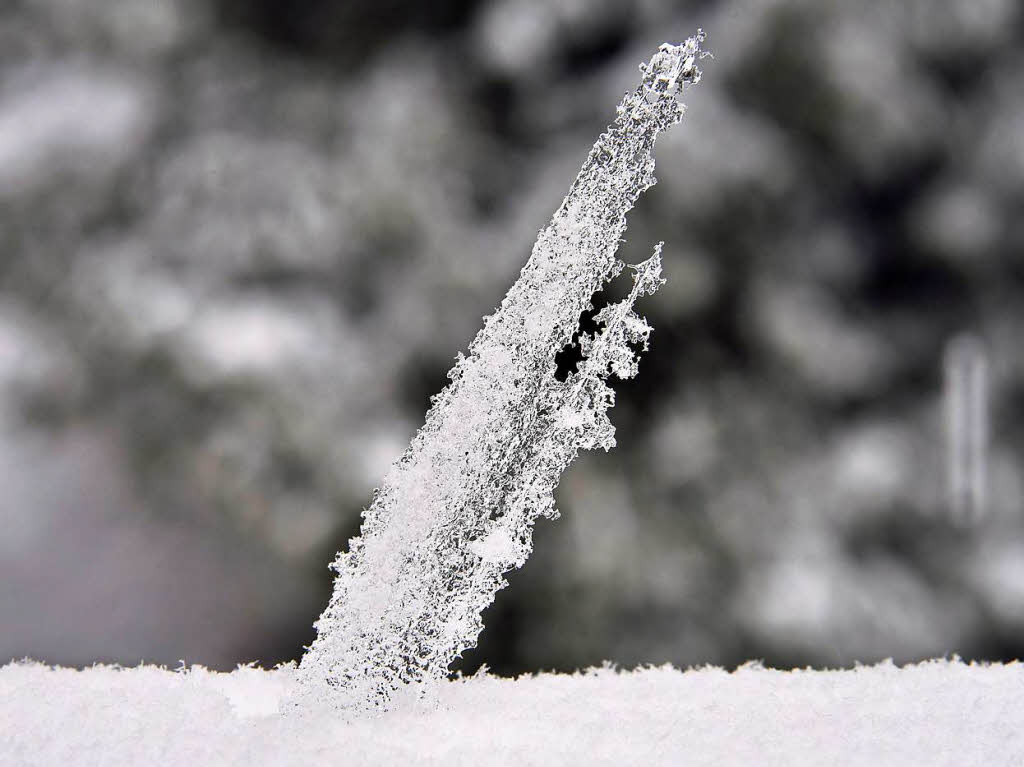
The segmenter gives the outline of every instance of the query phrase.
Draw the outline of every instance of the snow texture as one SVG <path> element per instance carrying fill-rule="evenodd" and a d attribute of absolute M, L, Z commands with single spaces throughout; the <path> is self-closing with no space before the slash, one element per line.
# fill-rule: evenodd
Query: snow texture
<path fill-rule="evenodd" d="M 392 710 L 347 723 L 328 708 L 306 710 L 301 717 L 280 715 L 297 676 L 292 666 L 272 671 L 244 667 L 226 675 L 198 667 L 178 672 L 150 666 L 128 669 L 99 666 L 79 671 L 26 663 L 0 667 L 0 762 L 11 766 L 136 764 L 185 765 L 303 765 L 327 763 L 370 765 L 722 765 L 1004 765 L 1024 765 L 1024 664 L 968 665 L 958 661 L 933 661 L 900 669 L 890 663 L 841 671 L 773 671 L 749 664 L 731 673 L 713 667 L 682 672 L 665 666 L 621 674 L 607 667 L 573 675 L 541 675 L 511 680 L 482 675 L 440 684 L 432 708 L 414 700 L 396 701 Z"/>
<path fill-rule="evenodd" d="M 638 373 L 634 347 L 646 348 L 651 327 L 631 309 L 636 298 L 654 292 L 661 283 L 660 244 L 650 259 L 634 267 L 634 286 L 628 298 L 597 313 L 598 333 L 579 339 L 585 359 L 565 381 L 556 379 L 556 354 L 569 343 L 594 293 L 625 267 L 615 256 L 630 210 L 641 193 L 654 183 L 652 151 L 657 134 L 681 120 L 684 108 L 676 98 L 684 86 L 698 81 L 701 33 L 678 46 L 665 43 L 642 70 L 641 84 L 620 103 L 615 121 L 594 146 L 563 203 L 539 237 L 521 275 L 450 373 L 451 384 L 433 399 L 425 424 L 387 475 L 363 517 L 361 533 L 332 564 L 337 573 L 332 599 L 316 625 L 318 636 L 300 663 L 305 700 L 355 710 L 385 706 L 407 682 L 445 678 L 454 659 L 474 645 L 483 626 L 480 615 L 506 583 L 503 574 L 524 564 L 532 549 L 532 525 L 538 517 L 556 518 L 553 493 L 561 474 L 582 449 L 610 448 L 616 443 L 607 411 L 615 402 L 607 377 L 630 378 Z"/>

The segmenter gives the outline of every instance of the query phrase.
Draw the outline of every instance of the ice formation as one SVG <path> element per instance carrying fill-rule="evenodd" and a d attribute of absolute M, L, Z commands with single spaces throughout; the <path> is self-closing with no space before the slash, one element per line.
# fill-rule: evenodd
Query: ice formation
<path fill-rule="evenodd" d="M 641 82 L 618 106 L 616 120 L 596 142 L 563 203 L 540 235 L 518 280 L 449 373 L 451 383 L 434 398 L 425 422 L 402 457 L 391 468 L 363 516 L 362 532 L 332 564 L 337 573 L 332 599 L 316 624 L 318 636 L 301 661 L 300 676 L 306 695 L 354 710 L 384 706 L 405 683 L 446 678 L 451 662 L 474 644 L 483 627 L 481 613 L 505 584 L 504 573 L 523 565 L 532 550 L 532 527 L 537 517 L 557 517 L 552 495 L 560 476 L 581 449 L 611 448 L 616 440 L 606 412 L 615 402 L 607 377 L 629 378 L 638 372 L 634 346 L 645 348 L 652 328 L 631 309 L 635 300 L 661 285 L 660 244 L 651 258 L 635 267 L 631 295 L 597 313 L 598 333 L 579 339 L 584 358 L 564 382 L 556 378 L 555 354 L 570 342 L 583 312 L 591 308 L 591 296 L 625 267 L 614 255 L 626 226 L 626 215 L 642 192 L 654 184 L 652 149 L 658 133 L 680 121 L 685 107 L 676 99 L 684 86 L 699 81 L 702 32 L 678 45 L 664 44 L 642 70 Z"/>

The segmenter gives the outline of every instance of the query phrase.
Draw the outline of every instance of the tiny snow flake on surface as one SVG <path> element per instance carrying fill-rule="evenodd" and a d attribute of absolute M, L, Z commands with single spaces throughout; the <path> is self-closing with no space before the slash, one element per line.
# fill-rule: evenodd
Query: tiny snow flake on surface
<path fill-rule="evenodd" d="M 265 671 L 247 666 L 222 674 L 197 667 L 178 672 L 150 666 L 129 669 L 101 666 L 78 670 L 15 662 L 0 669 L 0 760 L 4 765 L 103 764 L 428 764 L 789 765 L 1020 765 L 1024 761 L 1024 664 L 980 665 L 938 660 L 901 668 L 889 663 L 838 671 L 775 671 L 751 663 L 731 673 L 711 667 L 681 671 L 665 666 L 622 673 L 607 667 L 570 675 L 543 674 L 512 680 L 483 675 L 435 685 L 428 696 L 434 705 L 425 706 L 410 695 L 390 711 L 343 720 L 330 708 L 304 710 L 300 716 L 282 715 L 296 680 L 294 666 Z"/>

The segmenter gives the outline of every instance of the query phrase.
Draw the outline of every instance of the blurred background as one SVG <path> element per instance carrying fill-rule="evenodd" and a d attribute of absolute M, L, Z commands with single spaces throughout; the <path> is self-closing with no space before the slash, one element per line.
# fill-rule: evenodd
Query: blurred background
<path fill-rule="evenodd" d="M 49 662 L 270 663 L 298 658 L 330 593 L 329 561 L 354 533 L 375 484 L 408 443 L 452 363 L 511 284 L 600 132 L 658 44 L 706 29 L 713 54 L 685 121 L 657 144 L 658 183 L 634 210 L 621 256 L 635 263 L 663 238 L 667 285 L 639 307 L 656 328 L 637 380 L 617 384 L 618 448 L 581 457 L 561 481 L 561 521 L 538 524 L 535 553 L 487 613 L 481 644 L 459 667 L 515 672 L 648 662 L 844 666 L 891 657 L 900 662 L 957 652 L 970 659 L 1010 659 L 1024 652 L 1024 12 L 1017 0 L 748 0 L 440 0 L 428 4 L 395 0 L 6 0 L 0 7 L 0 662 L 25 655 Z"/>

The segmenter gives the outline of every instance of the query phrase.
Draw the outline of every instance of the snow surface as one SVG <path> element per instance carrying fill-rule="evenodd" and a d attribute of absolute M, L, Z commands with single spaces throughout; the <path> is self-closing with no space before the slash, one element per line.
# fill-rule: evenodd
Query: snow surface
<path fill-rule="evenodd" d="M 344 720 L 328 708 L 296 709 L 285 703 L 296 685 L 293 666 L 267 671 L 248 667 L 221 674 L 197 667 L 178 672 L 151 666 L 127 669 L 105 666 L 76 670 L 23 662 L 0 667 L 0 760 L 4 765 L 115 764 L 210 765 L 256 764 L 619 765 L 802 765 L 1024 765 L 1024 664 L 969 665 L 954 659 L 898 668 L 890 663 L 839 671 L 774 671 L 751 664 L 730 673 L 716 667 L 682 671 L 663 666 L 622 673 L 606 667 L 572 675 L 543 674 L 514 680 L 482 675 L 438 685 L 430 702 L 406 700 L 387 713 Z"/>

